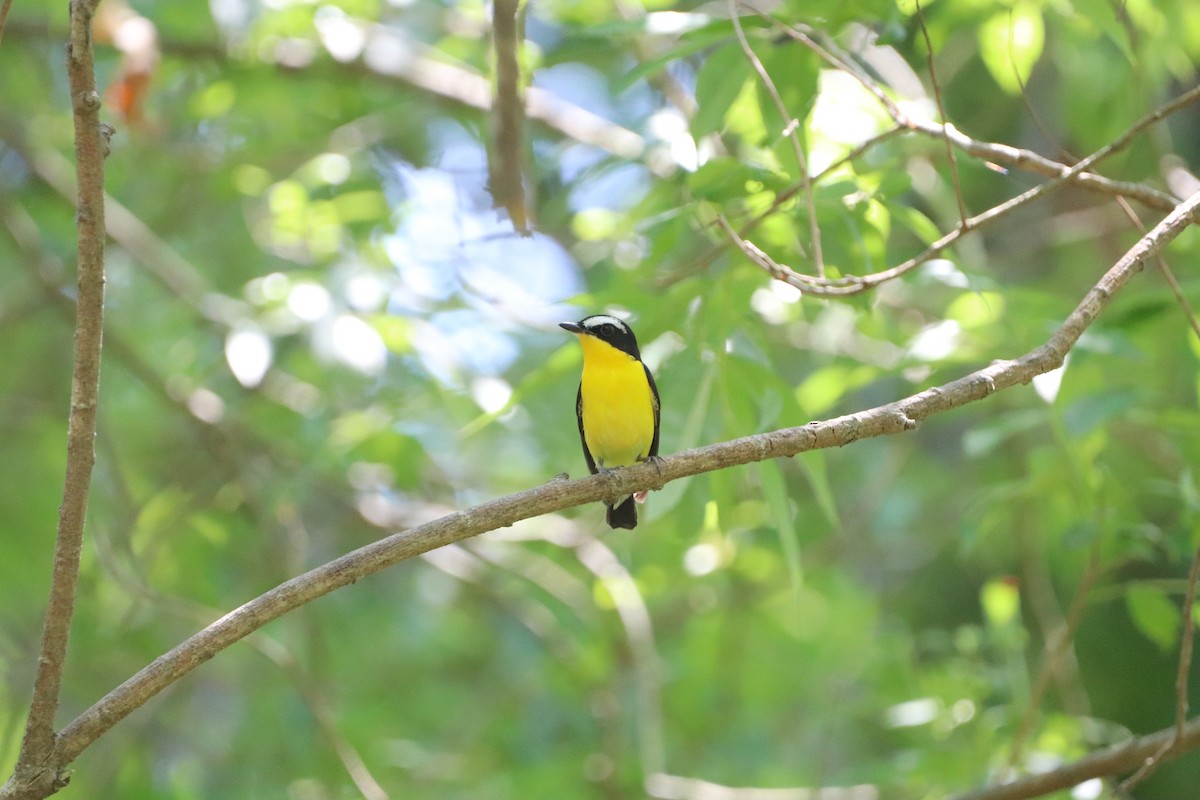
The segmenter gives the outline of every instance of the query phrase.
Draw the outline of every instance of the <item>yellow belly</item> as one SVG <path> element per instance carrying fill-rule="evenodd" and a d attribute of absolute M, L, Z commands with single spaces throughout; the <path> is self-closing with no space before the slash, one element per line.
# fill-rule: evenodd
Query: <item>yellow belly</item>
<path fill-rule="evenodd" d="M 631 465 L 648 457 L 654 434 L 654 419 L 653 400 L 642 363 L 619 352 L 618 357 L 588 358 L 585 364 L 581 385 L 583 424 L 587 446 L 597 466 L 614 467 Z"/>

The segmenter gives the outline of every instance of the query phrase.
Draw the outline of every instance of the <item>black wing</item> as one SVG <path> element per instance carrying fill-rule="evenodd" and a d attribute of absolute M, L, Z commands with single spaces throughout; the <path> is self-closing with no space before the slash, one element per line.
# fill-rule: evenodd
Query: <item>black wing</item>
<path fill-rule="evenodd" d="M 660 437 L 660 396 L 654 379 L 649 369 L 643 364 L 646 376 L 653 398 L 654 429 L 653 438 L 648 454 L 649 458 L 657 457 L 659 449 Z M 580 416 L 581 424 L 582 427 L 582 416 Z"/>
<path fill-rule="evenodd" d="M 588 448 L 584 429 L 583 414 L 582 389 L 581 383 L 577 395 L 576 410 L 578 427 L 583 451 L 590 473 L 595 474 L 597 470 L 594 460 Z M 655 389 L 656 405 L 656 422 L 655 445 L 657 445 L 657 392 Z"/>

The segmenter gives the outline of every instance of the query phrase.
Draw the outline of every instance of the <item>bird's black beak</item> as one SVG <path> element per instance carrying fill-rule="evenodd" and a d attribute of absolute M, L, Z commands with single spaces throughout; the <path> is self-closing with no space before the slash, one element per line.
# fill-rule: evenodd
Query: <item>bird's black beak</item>
<path fill-rule="evenodd" d="M 586 332 L 582 326 L 574 322 L 564 322 L 559 324 L 560 327 L 572 333 L 578 334 L 582 334 Z"/>

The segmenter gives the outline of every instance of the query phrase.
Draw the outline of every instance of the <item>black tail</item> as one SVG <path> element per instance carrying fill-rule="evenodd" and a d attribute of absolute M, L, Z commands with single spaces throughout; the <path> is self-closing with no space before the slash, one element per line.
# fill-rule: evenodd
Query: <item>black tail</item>
<path fill-rule="evenodd" d="M 638 523 L 635 499 L 631 496 L 615 506 L 608 506 L 606 514 L 606 520 L 610 527 L 614 528 L 634 529 Z"/>

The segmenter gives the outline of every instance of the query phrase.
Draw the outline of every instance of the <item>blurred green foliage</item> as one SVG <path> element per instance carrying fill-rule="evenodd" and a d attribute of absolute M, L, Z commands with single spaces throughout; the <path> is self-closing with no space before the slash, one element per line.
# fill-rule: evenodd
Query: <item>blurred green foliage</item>
<path fill-rule="evenodd" d="M 90 523 L 60 720 L 64 722 L 194 630 L 288 577 L 403 527 L 584 468 L 573 417 L 579 349 L 552 324 L 604 309 L 628 312 L 663 391 L 663 453 L 886 403 L 1040 345 L 1138 233 L 1108 196 L 1067 187 L 975 234 L 903 278 L 840 301 L 800 296 L 730 247 L 716 220 L 761 222 L 747 237 L 779 262 L 812 273 L 811 213 L 815 213 L 828 277 L 873 273 L 909 258 L 959 222 L 944 142 L 915 134 L 892 135 L 820 179 L 807 203 L 787 122 L 741 46 L 725 4 L 534 2 L 524 9 L 529 85 L 567 101 L 563 117 L 529 123 L 528 177 L 539 235 L 523 241 L 492 211 L 485 187 L 488 120 L 469 98 L 489 78 L 488 7 L 479 2 L 137 2 L 130 10 L 153 24 L 161 53 L 137 117 L 120 119 L 107 167 L 111 195 L 107 333 Z M 735 786 L 870 786 L 861 797 L 930 798 L 999 779 L 1021 734 L 1017 771 L 1042 770 L 1116 740 L 1170 725 L 1184 578 L 1197 541 L 1200 345 L 1160 273 L 1148 267 L 1091 328 L 1061 373 L 927 421 L 916 433 L 677 481 L 649 498 L 636 532 L 608 532 L 599 505 L 525 523 L 399 566 L 294 613 L 200 668 L 121 724 L 80 757 L 69 794 L 131 798 L 356 797 L 377 785 L 396 798 L 671 797 L 669 775 Z M 63 466 L 71 348 L 73 211 L 61 182 L 73 147 L 63 66 L 64 8 L 16 2 L 0 50 L 5 75 L 0 106 L 0 443 L 0 766 L 14 762 L 36 657 Z M 948 119 L 973 138 L 1082 158 L 1196 80 L 1200 10 L 1191 0 L 939 1 L 921 4 Z M 790 1 L 741 20 L 747 42 L 775 83 L 814 174 L 892 124 L 874 97 L 784 32 L 785 24 L 847 52 L 913 117 L 939 120 L 915 3 Z M 1157 125 L 1100 167 L 1105 175 L 1167 189 L 1170 172 L 1200 159 L 1200 115 L 1190 108 Z M 1042 180 L 958 155 L 958 178 L 968 213 L 979 213 Z M 1018 734 L 1046 650 L 1084 583 L 1090 586 L 1072 647 L 1025 733 Z M 614 155 L 570 132 L 584 109 L 640 138 L 640 156 Z M 1136 796 L 1173 799 L 1194 790 L 1200 769 L 1192 755 L 1163 768 Z M 1167 252 L 1187 298 L 1197 304 L 1200 237 L 1188 231 Z M 100 85 L 127 77 L 130 53 L 99 45 Z"/>

